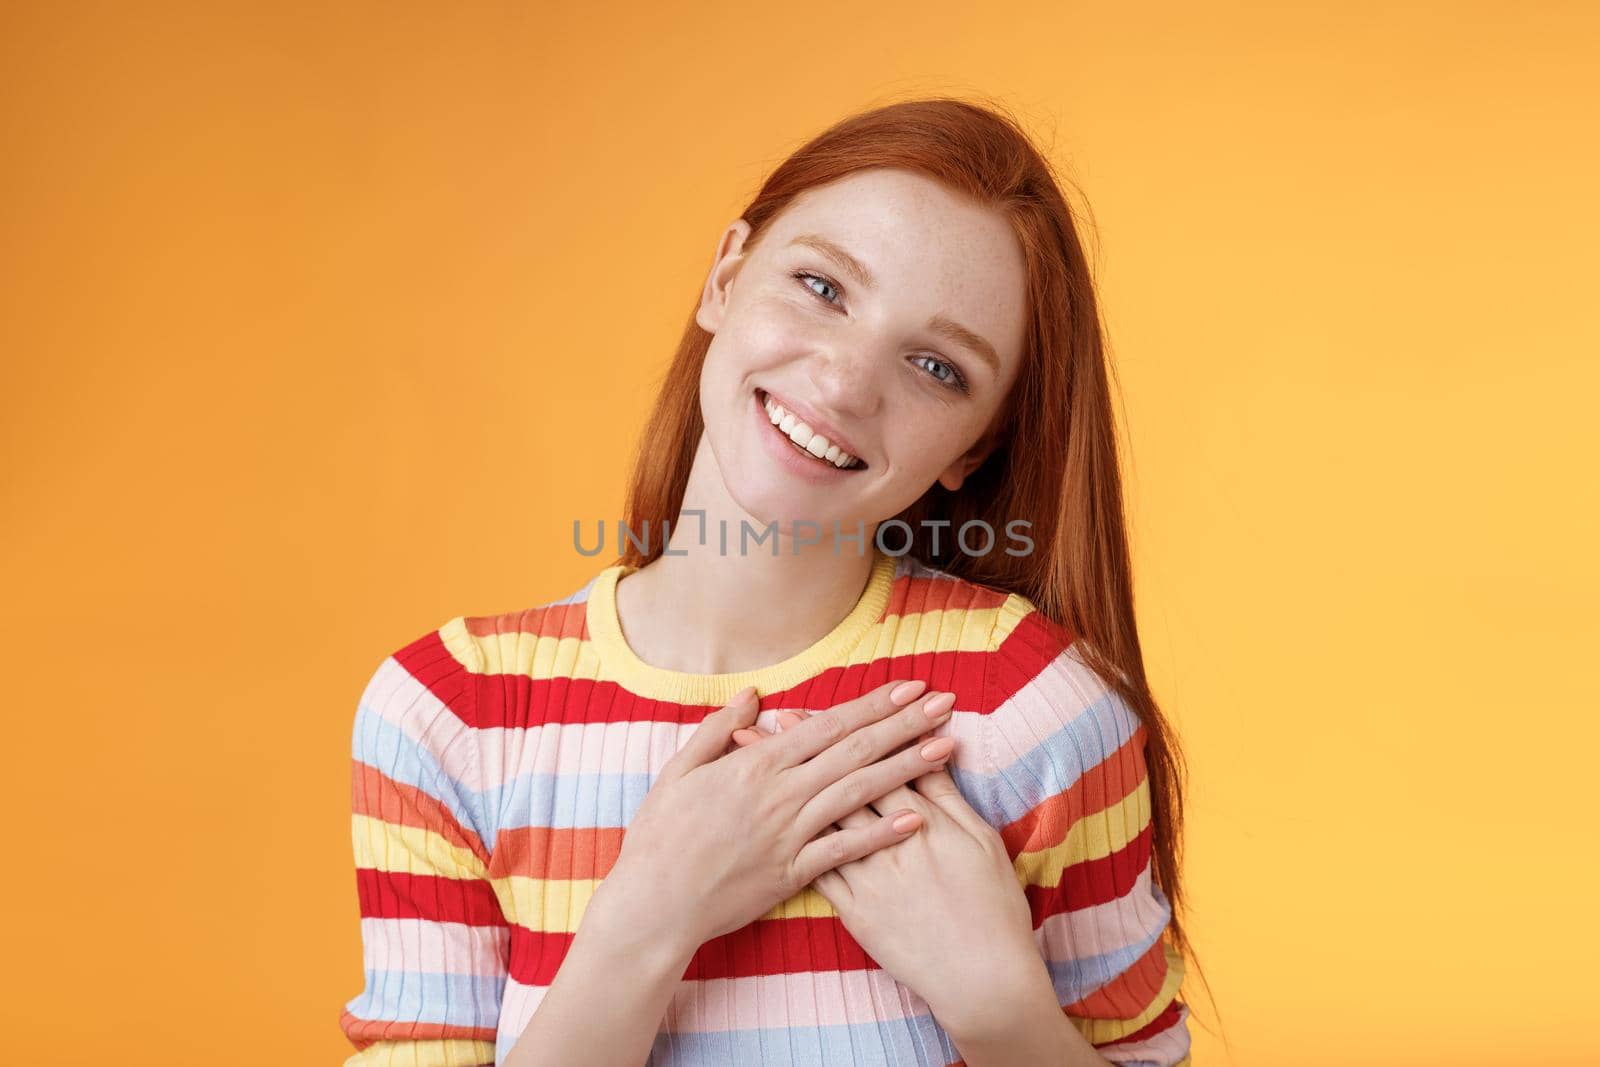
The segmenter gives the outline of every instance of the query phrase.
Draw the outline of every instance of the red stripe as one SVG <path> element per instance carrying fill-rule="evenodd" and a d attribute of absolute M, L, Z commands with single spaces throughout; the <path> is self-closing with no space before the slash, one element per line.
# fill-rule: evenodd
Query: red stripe
<path fill-rule="evenodd" d="M 685 981 L 749 977 L 795 973 L 882 969 L 859 945 L 836 917 L 760 920 L 706 942 L 695 951 L 682 977 Z M 516 924 L 511 927 L 509 973 L 514 979 L 526 985 L 550 986 L 575 935 L 569 933 L 535 931 Z"/>
<path fill-rule="evenodd" d="M 1011 632 L 1003 638 L 990 666 L 987 699 L 991 708 L 998 707 L 1032 681 L 1055 659 L 1073 643 L 1071 632 L 1058 625 L 1035 608 L 1022 618 Z"/>
<path fill-rule="evenodd" d="M 1130 1020 L 1149 1008 L 1159 996 L 1169 970 L 1162 940 L 1158 938 L 1139 959 L 1109 982 L 1076 1002 L 1063 1006 L 1066 1013 L 1080 1018 Z"/>
<path fill-rule="evenodd" d="M 377 769 L 358 760 L 352 760 L 352 813 L 372 817 L 394 825 L 422 828 L 435 832 L 453 845 L 470 851 L 487 865 L 490 857 L 487 849 L 475 832 L 462 825 L 438 799 L 414 786 L 393 780 Z"/>
<path fill-rule="evenodd" d="M 450 879 L 438 876 L 417 875 L 358 867 L 356 871 L 361 918 L 418 919 L 440 922 L 452 922 L 484 927 L 509 927 L 502 913 L 499 902 L 488 883 L 481 880 Z"/>
<path fill-rule="evenodd" d="M 340 1028 L 358 1052 L 380 1041 L 462 1040 L 495 1041 L 497 1036 L 495 1027 L 473 1027 L 434 1023 L 384 1020 L 368 1020 L 357 1017 L 346 1009 L 341 1013 Z"/>
<path fill-rule="evenodd" d="M 891 587 L 889 599 L 881 618 L 916 615 L 936 611 L 981 611 L 999 608 L 1008 597 L 1008 593 L 951 577 L 934 577 L 902 575 Z"/>
<path fill-rule="evenodd" d="M 504 634 L 561 639 L 569 637 L 587 638 L 585 626 L 587 602 L 582 601 L 569 604 L 551 604 L 528 609 L 492 615 L 465 618 L 466 631 L 474 637 L 497 637 Z"/>
<path fill-rule="evenodd" d="M 1102 813 L 1132 797 L 1146 780 L 1148 773 L 1144 758 L 1146 731 L 1142 724 L 1117 750 L 1092 767 L 1085 769 L 1074 783 L 1063 791 L 1046 796 L 1024 814 L 999 831 L 1013 860 L 1022 852 L 1054 847 L 1063 841 L 1073 825 L 1083 818 Z"/>
<path fill-rule="evenodd" d="M 472 675 L 477 692 L 456 710 L 472 728 L 529 728 L 544 725 L 644 722 L 697 723 L 718 707 L 637 696 L 616 682 L 564 677 L 537 679 L 510 673 Z M 879 658 L 863 664 L 830 668 L 796 686 L 761 696 L 761 708 L 796 707 L 819 711 L 857 697 L 895 679 L 924 679 L 931 689 L 955 692 L 957 710 L 987 713 L 993 708 L 983 707 L 983 672 L 987 654 L 980 650 L 933 652 Z"/>
<path fill-rule="evenodd" d="M 1025 889 L 1036 929 L 1050 916 L 1078 911 L 1125 897 L 1132 891 L 1149 862 L 1153 837 L 1153 825 L 1148 825 L 1123 848 L 1103 857 L 1071 864 L 1063 869 L 1062 876 L 1054 886 L 1028 885 Z"/>
<path fill-rule="evenodd" d="M 393 654 L 393 658 L 410 674 L 420 682 L 448 709 L 465 722 L 469 721 L 466 703 L 470 695 L 469 685 L 475 676 L 450 653 L 437 629 L 418 638 Z"/>
<path fill-rule="evenodd" d="M 1148 1040 L 1177 1025 L 1181 1014 L 1182 1001 L 1174 1000 L 1148 1024 L 1115 1041 L 1095 1045 L 1095 1049 L 1112 1049 Z"/>

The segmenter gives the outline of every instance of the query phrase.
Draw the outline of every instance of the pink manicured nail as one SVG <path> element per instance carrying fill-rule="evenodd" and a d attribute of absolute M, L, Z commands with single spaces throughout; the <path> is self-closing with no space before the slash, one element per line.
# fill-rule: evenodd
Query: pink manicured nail
<path fill-rule="evenodd" d="M 920 754 L 925 761 L 936 762 L 946 757 L 953 751 L 956 742 L 953 738 L 943 737 L 930 742 L 920 749 Z"/>
<path fill-rule="evenodd" d="M 746 729 L 740 729 L 732 732 L 731 736 L 734 741 L 742 745 L 750 744 L 760 740 L 761 735 L 757 734 L 753 731 Z"/>
<path fill-rule="evenodd" d="M 889 695 L 891 702 L 898 706 L 906 706 L 925 690 L 927 682 L 920 680 L 913 680 L 902 683 L 894 688 Z"/>
<path fill-rule="evenodd" d="M 930 720 L 937 720 L 952 708 L 955 702 L 955 694 L 951 692 L 942 692 L 932 697 L 924 703 L 923 708 L 925 713 Z"/>
<path fill-rule="evenodd" d="M 914 812 L 907 812 L 894 819 L 891 825 L 897 832 L 905 833 L 916 828 L 920 823 L 921 819 L 920 815 Z"/>

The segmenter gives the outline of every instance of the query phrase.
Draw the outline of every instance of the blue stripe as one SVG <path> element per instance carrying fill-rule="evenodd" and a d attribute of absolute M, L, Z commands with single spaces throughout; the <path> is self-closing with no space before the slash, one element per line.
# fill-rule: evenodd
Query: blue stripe
<path fill-rule="evenodd" d="M 379 970 L 370 967 L 365 970 L 366 986 L 362 993 L 347 1003 L 346 1008 L 359 1019 L 441 1024 L 492 1028 L 498 1026 L 502 997 L 507 979 L 503 976 Z"/>
<path fill-rule="evenodd" d="M 393 780 L 416 788 L 440 802 L 459 823 L 483 836 L 486 848 L 493 849 L 492 835 L 482 835 L 487 822 L 483 795 L 463 787 L 445 772 L 434 755 L 422 747 L 399 727 L 364 702 L 358 706 L 352 733 L 352 753 L 355 760 L 375 768 Z"/>

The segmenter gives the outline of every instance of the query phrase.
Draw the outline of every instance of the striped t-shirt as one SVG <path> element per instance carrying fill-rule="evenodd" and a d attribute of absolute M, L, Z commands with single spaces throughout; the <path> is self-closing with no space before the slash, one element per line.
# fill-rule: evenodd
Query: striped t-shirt
<path fill-rule="evenodd" d="M 1151 805 L 1140 719 L 1076 654 L 1069 635 L 1022 597 L 956 578 L 907 556 L 878 555 L 856 607 L 822 640 L 780 663 L 746 672 L 701 676 L 662 669 L 639 660 L 623 639 L 613 594 L 627 568 L 612 564 L 567 598 L 511 614 L 455 617 L 384 658 L 359 699 L 353 727 L 352 818 L 365 988 L 345 1004 L 339 1025 L 356 1050 L 345 1065 L 502 1065 L 554 979 L 590 898 L 619 853 L 625 830 L 659 770 L 704 718 L 748 684 L 761 696 L 757 724 L 771 731 L 781 709 L 822 710 L 903 677 L 956 693 L 954 713 L 932 732 L 959 742 L 947 769 L 966 801 L 1001 833 L 1033 915 L 1036 941 L 1065 1014 L 1108 1061 L 1169 1067 L 1189 1064 L 1188 1006 L 1178 998 L 1184 963 L 1165 936 L 1171 905 L 1151 876 Z M 872 963 L 819 891 L 810 886 L 744 927 L 704 943 L 691 959 L 658 1030 L 647 1066 L 943 1067 L 960 1061 L 958 1050 L 919 996 Z"/>

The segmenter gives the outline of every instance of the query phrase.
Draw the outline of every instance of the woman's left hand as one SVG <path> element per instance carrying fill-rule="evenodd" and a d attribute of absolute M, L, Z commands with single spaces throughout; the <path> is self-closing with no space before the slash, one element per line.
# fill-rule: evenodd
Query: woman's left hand
<path fill-rule="evenodd" d="M 923 819 L 918 831 L 901 842 L 830 870 L 811 883 L 830 903 L 851 935 L 885 971 L 922 997 L 947 1031 L 955 1032 L 961 1021 L 1008 1003 L 1007 998 L 1026 987 L 1044 967 L 1033 934 L 1031 911 L 1000 834 L 965 801 L 948 772 L 943 767 L 911 780 L 821 832 L 868 823 L 901 809 L 910 809 Z M 735 732 L 736 745 L 754 744 L 770 734 L 756 729 Z M 780 729 L 804 721 L 797 712 L 779 712 Z M 933 739 L 931 731 L 917 743 Z"/>

